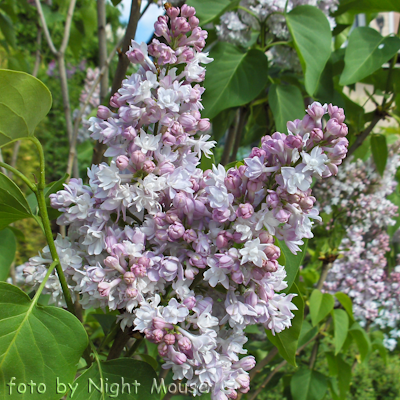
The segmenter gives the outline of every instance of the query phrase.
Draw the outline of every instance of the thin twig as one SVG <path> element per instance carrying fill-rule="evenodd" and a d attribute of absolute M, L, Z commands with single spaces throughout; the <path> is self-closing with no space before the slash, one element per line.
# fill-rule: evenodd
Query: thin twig
<path fill-rule="evenodd" d="M 73 15 L 76 3 L 76 0 L 71 0 L 69 6 L 67 14 L 66 21 L 64 29 L 64 34 L 62 43 L 59 52 L 60 53 L 64 54 L 66 49 L 68 45 L 70 34 Z"/>
<path fill-rule="evenodd" d="M 113 343 L 107 358 L 107 362 L 109 360 L 115 359 L 119 357 L 130 338 L 129 331 L 127 330 L 123 331 L 119 329 Z"/>
<path fill-rule="evenodd" d="M 259 388 L 247 399 L 249 400 L 254 400 L 271 380 L 280 369 L 288 363 L 286 362 L 288 361 L 284 360 L 279 364 L 278 364 L 263 382 Z"/>
<path fill-rule="evenodd" d="M 322 289 L 325 281 L 329 272 L 333 264 L 328 262 L 329 263 L 324 262 L 322 266 L 320 277 L 316 288 L 320 290 Z"/>
<path fill-rule="evenodd" d="M 272 361 L 279 352 L 277 348 L 275 346 L 268 354 L 265 358 L 258 363 L 256 365 L 251 371 L 249 375 L 251 380 L 255 377 L 255 375 L 259 373 L 262 369 Z"/>
<path fill-rule="evenodd" d="M 45 35 L 46 40 L 49 46 L 51 51 L 54 55 L 58 55 L 58 52 L 54 45 L 50 34 L 48 28 L 43 11 L 40 0 L 35 0 L 35 3 L 38 13 Z"/>
<path fill-rule="evenodd" d="M 97 3 L 98 27 L 99 58 L 99 65 L 100 71 L 107 63 L 107 57 L 108 59 L 107 50 L 106 25 L 106 0 L 98 0 Z M 109 87 L 108 79 L 109 75 L 107 70 L 107 73 L 104 73 L 100 81 L 100 103 L 104 100 L 108 93 Z"/>

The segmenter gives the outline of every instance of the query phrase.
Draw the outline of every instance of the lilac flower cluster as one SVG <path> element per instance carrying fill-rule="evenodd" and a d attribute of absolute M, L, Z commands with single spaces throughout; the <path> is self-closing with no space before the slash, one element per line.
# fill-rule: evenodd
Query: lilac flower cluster
<path fill-rule="evenodd" d="M 298 252 L 303 238 L 312 238 L 312 220 L 319 219 L 310 187 L 313 178 L 324 178 L 337 173 L 337 167 L 346 155 L 348 142 L 343 110 L 331 105 L 311 104 L 304 119 L 288 123 L 289 134 L 277 133 L 263 137 L 260 148 L 254 148 L 244 164 L 227 170 L 220 165 L 205 171 L 199 168 L 201 158 L 210 156 L 215 142 L 208 141 L 209 120 L 201 118 L 201 96 L 204 90 L 200 85 L 205 75 L 204 64 L 213 61 L 203 52 L 207 33 L 199 27 L 194 8 L 184 5 L 181 9 L 172 7 L 155 23 L 155 34 L 166 43 L 154 39 L 150 45 L 133 42 L 126 56 L 140 66 L 138 72 L 126 78 L 110 103 L 114 111 L 100 105 L 91 127 L 93 138 L 107 144 L 106 156 L 112 157 L 111 164 L 93 165 L 88 171 L 89 185 L 84 185 L 81 179 L 71 179 L 65 189 L 51 196 L 51 205 L 63 213 L 58 220 L 59 224 L 68 226 L 68 245 L 59 239 L 56 246 L 65 248 L 64 266 L 72 290 L 80 293 L 82 307 L 121 310 L 121 328 L 132 327 L 158 346 L 159 353 L 166 361 L 162 368 L 172 368 L 174 379 L 187 379 L 192 386 L 209 385 L 212 389 L 212 398 L 218 400 L 233 399 L 249 390 L 249 371 L 256 364 L 253 356 L 240 357 L 247 352 L 242 346 L 248 341 L 243 330 L 250 324 L 261 324 L 276 334 L 290 326 L 294 313 L 293 294 L 278 293 L 287 287 L 285 269 L 277 262 L 281 251 L 274 243 L 274 236 L 286 243 L 293 253 Z M 25 265 L 26 276 L 37 283 L 40 279 L 32 276 L 45 264 L 38 258 Z M 330 119 L 324 123 L 326 113 Z"/>
<path fill-rule="evenodd" d="M 397 182 L 394 178 L 397 169 L 400 165 L 400 158 L 392 148 L 392 153 L 388 160 L 387 167 L 383 177 L 379 176 L 372 161 L 364 162 L 359 160 L 345 165 L 340 171 L 337 177 L 318 184 L 314 189 L 320 203 L 319 208 L 332 215 L 332 222 L 339 217 L 346 228 L 346 234 L 341 243 L 339 250 L 340 256 L 333 264 L 324 286 L 326 290 L 332 293 L 340 290 L 352 297 L 354 314 L 363 323 L 367 322 L 379 327 L 394 329 L 400 320 L 400 303 L 399 266 L 389 272 L 386 255 L 390 250 L 390 237 L 387 231 L 388 226 L 394 225 L 398 210 L 396 206 L 387 198 L 396 188 Z M 328 230 L 333 227 L 329 223 Z"/>
<path fill-rule="evenodd" d="M 85 105 L 88 96 L 100 72 L 98 68 L 93 69 L 89 67 L 86 72 L 86 76 L 84 86 L 81 92 L 79 100 L 80 104 L 80 109 L 85 108 L 82 116 L 81 125 L 79 129 L 78 134 L 77 140 L 81 143 L 85 141 L 90 139 L 90 132 L 87 130 L 90 128 L 91 124 L 88 118 L 94 109 L 100 105 L 100 89 L 99 85 L 97 85 L 86 106 Z M 79 109 L 75 109 L 73 113 L 73 118 L 74 120 L 78 117 Z"/>

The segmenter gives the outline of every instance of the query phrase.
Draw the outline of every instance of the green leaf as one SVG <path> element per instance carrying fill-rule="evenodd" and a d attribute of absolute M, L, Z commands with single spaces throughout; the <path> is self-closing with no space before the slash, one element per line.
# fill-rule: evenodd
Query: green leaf
<path fill-rule="evenodd" d="M 371 137 L 371 149 L 373 157 L 377 170 L 382 177 L 386 167 L 388 155 L 388 149 L 387 145 L 386 136 L 379 134 L 372 134 Z"/>
<path fill-rule="evenodd" d="M 88 342 L 86 331 L 76 317 L 61 308 L 36 306 L 29 296 L 13 285 L 0 282 L 0 398 L 39 400 L 57 400 L 62 397 L 62 393 L 57 394 L 56 379 L 66 384 L 72 382 L 75 376 L 79 359 Z M 23 383 L 27 385 L 31 380 L 37 384 L 42 383 L 41 391 L 45 387 L 45 395 L 37 393 L 38 386 L 31 393 L 28 385 L 26 395 L 17 393 L 18 385 Z M 14 378 L 15 386 L 6 386 Z M 13 392 L 10 397 L 11 388 Z"/>
<path fill-rule="evenodd" d="M 333 296 L 327 293 L 323 293 L 318 289 L 314 289 L 310 297 L 310 312 L 312 323 L 315 326 L 327 316 L 332 310 L 334 306 L 334 300 Z"/>
<path fill-rule="evenodd" d="M 200 19 L 200 24 L 203 26 L 208 23 L 211 22 L 224 13 L 226 9 L 231 6 L 231 0 L 217 0 L 219 1 L 211 0 L 189 0 L 185 3 L 189 5 L 196 8 L 196 17 Z"/>
<path fill-rule="evenodd" d="M 285 270 L 287 274 L 286 281 L 289 287 L 284 292 L 288 293 L 288 289 L 292 286 L 298 272 L 299 268 L 302 264 L 305 254 L 308 243 L 308 239 L 304 239 L 304 244 L 300 246 L 301 252 L 299 252 L 295 255 L 291 252 L 287 246 L 284 241 L 280 241 L 276 239 L 277 244 L 281 250 L 281 257 L 277 260 L 280 264 L 285 266 Z"/>
<path fill-rule="evenodd" d="M 350 328 L 349 331 L 351 334 L 354 340 L 355 341 L 360 354 L 361 360 L 363 363 L 368 358 L 371 352 L 372 348 L 370 340 L 367 334 L 363 328 L 356 322 L 354 322 Z"/>
<path fill-rule="evenodd" d="M 345 310 L 339 309 L 334 309 L 333 312 L 334 330 L 334 334 L 335 356 L 339 353 L 347 337 L 349 325 L 349 318 Z"/>
<path fill-rule="evenodd" d="M 96 9 L 94 5 L 96 5 L 94 3 L 91 3 L 87 4 L 79 10 L 79 13 L 82 19 L 84 25 L 84 29 L 86 37 L 91 37 L 96 32 L 97 28 L 97 14 Z"/>
<path fill-rule="evenodd" d="M 296 7 L 289 13 L 285 15 L 288 27 L 293 39 L 294 45 L 301 63 L 305 78 L 305 88 L 309 95 L 313 96 L 317 89 L 320 78 L 324 70 L 326 64 L 330 57 L 332 44 L 332 36 L 329 22 L 323 12 L 316 7 L 308 5 L 305 5 Z"/>
<path fill-rule="evenodd" d="M 260 92 L 265 88 L 268 78 L 267 72 L 268 66 L 268 61 L 266 55 L 260 50 L 251 49 L 246 54 L 231 44 L 220 42 L 211 51 L 211 55 L 215 60 L 207 66 L 207 74 L 204 83 L 206 90 L 203 96 L 203 101 L 204 109 L 203 116 L 211 119 L 226 109 L 243 105 L 248 103 L 255 99 Z"/>
<path fill-rule="evenodd" d="M 2 173 L 0 173 L 0 230 L 6 227 L 10 224 L 18 220 L 32 217 L 29 205 L 22 192 L 16 184 L 12 180 Z"/>
<path fill-rule="evenodd" d="M 339 398 L 342 400 L 346 400 L 346 396 L 348 391 L 349 391 L 352 374 L 352 370 L 351 366 L 342 359 L 341 356 L 337 356 L 338 374 L 338 384 L 340 396 Z"/>
<path fill-rule="evenodd" d="M 315 337 L 318 332 L 318 328 L 316 327 L 312 327 L 310 323 L 305 320 L 304 319 L 302 326 L 301 331 L 298 342 L 298 347 L 300 347 L 307 343 L 310 340 Z"/>
<path fill-rule="evenodd" d="M 294 293 L 298 295 L 291 301 L 297 306 L 298 310 L 294 310 L 293 312 L 295 316 L 292 320 L 292 326 L 273 336 L 270 330 L 266 330 L 268 338 L 278 349 L 281 356 L 292 365 L 296 367 L 296 353 L 298 346 L 298 342 L 304 317 L 304 304 L 302 296 L 296 284 L 293 284 L 290 289 L 290 293 Z"/>
<path fill-rule="evenodd" d="M 110 332 L 116 321 L 116 316 L 111 314 L 89 314 L 98 321 L 101 326 L 103 331 L 104 335 L 107 336 L 109 332 Z"/>
<path fill-rule="evenodd" d="M 213 170 L 212 169 L 212 166 L 215 165 L 215 159 L 213 153 L 211 156 L 207 157 L 203 154 L 201 158 L 199 168 L 205 171 L 209 169 Z"/>
<path fill-rule="evenodd" d="M 276 130 L 283 133 L 287 133 L 287 122 L 295 119 L 299 119 L 303 118 L 305 106 L 304 105 L 303 97 L 299 88 L 293 85 L 279 85 L 273 84 L 270 89 L 269 94 L 269 101 L 275 122 Z"/>
<path fill-rule="evenodd" d="M 77 387 L 74 394 L 70 393 L 67 399 L 82 400 L 103 400 L 111 398 L 117 398 L 120 400 L 137 400 L 141 399 L 152 400 L 159 400 L 160 396 L 156 390 L 151 390 L 154 380 L 159 388 L 160 383 L 154 370 L 148 363 L 136 360 L 124 358 L 95 363 L 76 380 L 72 385 Z M 103 386 L 101 388 L 101 378 L 103 382 Z"/>
<path fill-rule="evenodd" d="M 337 358 L 334 354 L 333 352 L 325 352 L 325 356 L 328 364 L 329 372 L 329 376 L 336 376 L 338 375 L 338 371 Z"/>
<path fill-rule="evenodd" d="M 233 122 L 236 114 L 236 109 L 226 109 L 213 118 L 212 123 L 212 139 L 218 141 L 223 137 Z"/>
<path fill-rule="evenodd" d="M 324 397 L 327 390 L 327 381 L 325 376 L 318 372 L 314 371 L 304 368 L 297 371 L 293 376 L 290 383 L 291 393 L 294 400 L 320 400 Z"/>
<path fill-rule="evenodd" d="M 14 260 L 16 251 L 16 239 L 14 234 L 12 230 L 8 228 L 0 231 L 0 281 L 4 281 L 8 278 L 9 274 L 10 267 Z"/>
<path fill-rule="evenodd" d="M 340 5 L 338 11 L 334 14 L 338 15 L 343 13 L 349 10 L 353 11 L 357 13 L 360 12 L 375 13 L 387 11 L 395 11 L 400 12 L 400 4 L 398 0 L 341 0 Z"/>
<path fill-rule="evenodd" d="M 122 1 L 123 0 L 111 0 L 112 3 L 115 7 L 119 5 Z"/>
<path fill-rule="evenodd" d="M 388 358 L 387 360 L 388 355 L 388 351 L 386 347 L 383 344 L 376 341 L 375 340 L 372 344 L 372 349 L 378 351 L 380 356 L 386 365 L 388 364 Z"/>
<path fill-rule="evenodd" d="M 400 48 L 400 38 L 394 36 L 382 37 L 378 31 L 369 27 L 359 27 L 353 30 L 349 38 L 345 54 L 345 67 L 340 78 L 340 85 L 349 85 L 357 82 L 372 74 L 395 55 Z"/>
<path fill-rule="evenodd" d="M 32 136 L 35 129 L 38 124 L 47 114 L 50 109 L 52 101 L 50 92 L 46 86 L 40 81 L 27 73 L 8 70 L 0 69 L 0 91 L 1 95 L 0 104 L 0 148 L 7 144 L 20 139 Z"/>
<path fill-rule="evenodd" d="M 16 45 L 15 29 L 11 20 L 7 15 L 0 13 L 0 29 L 4 36 L 7 42 L 11 47 L 15 47 Z"/>
<path fill-rule="evenodd" d="M 352 307 L 352 301 L 348 295 L 342 292 L 336 292 L 334 296 L 335 296 L 340 303 L 347 312 L 351 320 L 354 321 L 354 317 Z"/>

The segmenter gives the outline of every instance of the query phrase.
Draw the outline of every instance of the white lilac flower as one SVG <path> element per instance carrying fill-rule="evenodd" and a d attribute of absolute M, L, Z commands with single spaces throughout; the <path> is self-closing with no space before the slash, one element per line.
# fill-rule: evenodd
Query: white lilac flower
<path fill-rule="evenodd" d="M 247 262 L 251 262 L 261 268 L 263 260 L 267 260 L 267 257 L 263 250 L 269 245 L 265 244 L 261 244 L 260 239 L 259 238 L 246 242 L 243 249 L 239 250 L 239 251 L 242 256 L 241 265 Z"/>
<path fill-rule="evenodd" d="M 156 151 L 158 147 L 159 143 L 161 139 L 161 134 L 160 134 L 156 136 L 148 134 L 144 131 L 141 128 L 140 132 L 140 136 L 136 136 L 134 143 L 141 148 L 142 152 L 146 154 L 148 150 L 149 151 Z"/>
<path fill-rule="evenodd" d="M 316 147 L 312 149 L 311 153 L 309 154 L 303 151 L 301 154 L 303 162 L 305 165 L 301 172 L 311 171 L 317 173 L 321 178 L 326 168 L 326 162 L 328 161 L 328 157 L 323 152 L 320 147 L 316 146 Z"/>

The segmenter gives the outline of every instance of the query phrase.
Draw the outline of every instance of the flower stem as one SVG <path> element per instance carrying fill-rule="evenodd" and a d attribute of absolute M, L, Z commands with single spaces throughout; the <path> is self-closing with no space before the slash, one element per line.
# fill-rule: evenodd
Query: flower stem
<path fill-rule="evenodd" d="M 57 262 L 56 267 L 59 280 L 61 285 L 68 310 L 73 314 L 76 315 L 74 306 L 68 286 L 65 276 L 63 272 L 57 252 L 50 224 L 44 192 L 45 184 L 45 162 L 43 149 L 41 144 L 37 138 L 33 137 L 29 139 L 37 146 L 40 160 L 40 175 L 39 182 L 34 191 L 36 198 L 37 198 L 39 210 L 47 242 L 54 262 Z"/>

